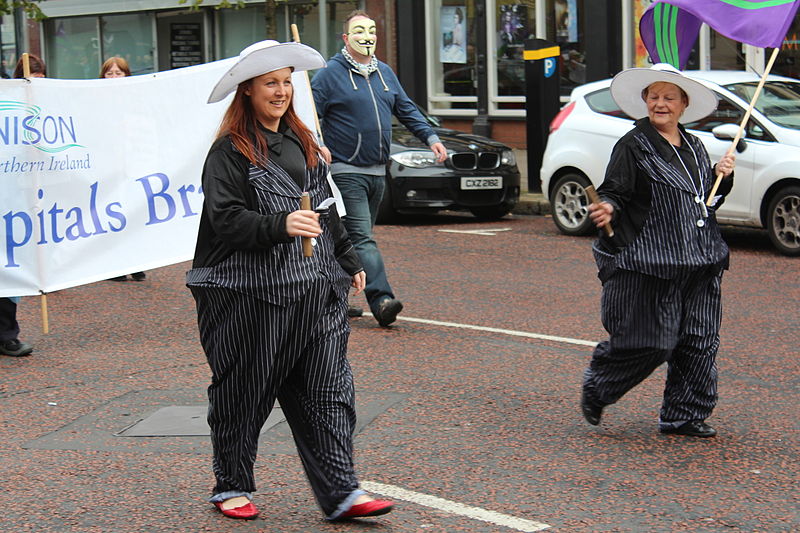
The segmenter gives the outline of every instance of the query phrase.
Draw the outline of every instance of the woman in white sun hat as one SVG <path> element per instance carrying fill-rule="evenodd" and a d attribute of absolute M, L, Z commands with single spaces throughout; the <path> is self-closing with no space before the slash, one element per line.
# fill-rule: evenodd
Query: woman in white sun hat
<path fill-rule="evenodd" d="M 699 139 L 687 132 L 681 124 L 696 121 L 715 111 L 718 100 L 712 91 L 666 64 L 658 64 L 649 69 L 635 68 L 620 72 L 611 83 L 611 95 L 623 111 L 636 120 L 634 128 L 618 141 L 611 155 L 604 181 L 598 189 L 601 202 L 589 205 L 590 216 L 598 228 L 611 224 L 613 236 L 603 235 L 592 245 L 602 284 L 601 319 L 610 337 L 596 346 L 589 366 L 585 371 L 581 402 L 582 414 L 591 425 L 599 424 L 604 407 L 614 403 L 664 362 L 669 366 L 659 419 L 659 430 L 663 433 L 712 438 L 717 432 L 705 422 L 717 402 L 717 373 L 715 359 L 718 347 L 721 315 L 720 284 L 723 271 L 728 267 L 729 251 L 719 232 L 714 213 L 733 186 L 734 155 L 726 155 L 712 168 L 707 151 Z M 724 176 L 713 205 L 706 207 L 706 200 L 719 170 Z"/>
<path fill-rule="evenodd" d="M 393 508 L 391 502 L 370 498 L 360 488 L 353 467 L 352 442 L 355 420 L 353 378 L 346 356 L 348 336 L 347 295 L 350 284 L 360 292 L 366 283 L 362 267 L 333 206 L 326 207 L 332 194 L 326 179 L 327 170 L 311 132 L 302 123 L 293 109 L 292 71 L 325 67 L 325 62 L 317 51 L 303 44 L 263 41 L 246 48 L 213 90 L 208 102 L 216 102 L 235 91 L 203 170 L 202 182 L 205 199 L 192 269 L 187 274 L 187 283 L 196 301 L 200 338 L 212 373 L 208 417 L 213 447 L 213 469 L 217 481 L 210 500 L 225 517 L 251 519 L 259 514 L 251 499 L 255 486 L 253 470 L 260 432 L 277 399 L 291 428 L 306 474 L 322 511 L 329 520 L 384 514 Z M 301 237 L 315 239 L 313 256 L 304 257 Z M 300 209 L 303 192 L 307 192 L 316 211 Z"/>

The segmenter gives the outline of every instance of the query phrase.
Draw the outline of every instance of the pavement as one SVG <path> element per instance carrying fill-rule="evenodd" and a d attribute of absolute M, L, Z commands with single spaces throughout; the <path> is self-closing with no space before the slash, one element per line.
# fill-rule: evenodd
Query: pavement
<path fill-rule="evenodd" d="M 546 201 L 542 193 L 530 191 L 528 185 L 528 175 L 527 150 L 523 149 L 514 149 L 518 167 L 521 175 L 521 188 L 519 201 L 512 211 L 513 214 L 520 215 L 546 215 L 551 213 L 550 203 Z"/>

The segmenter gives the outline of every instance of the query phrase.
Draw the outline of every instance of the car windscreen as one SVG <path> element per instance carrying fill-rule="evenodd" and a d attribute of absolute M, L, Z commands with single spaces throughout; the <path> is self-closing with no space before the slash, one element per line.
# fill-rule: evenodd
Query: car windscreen
<path fill-rule="evenodd" d="M 755 107 L 763 114 L 773 122 L 784 127 L 800 130 L 800 83 L 784 81 L 767 81 L 764 86 Z M 757 89 L 757 82 L 749 82 L 726 85 L 725 87 L 748 103 Z"/>

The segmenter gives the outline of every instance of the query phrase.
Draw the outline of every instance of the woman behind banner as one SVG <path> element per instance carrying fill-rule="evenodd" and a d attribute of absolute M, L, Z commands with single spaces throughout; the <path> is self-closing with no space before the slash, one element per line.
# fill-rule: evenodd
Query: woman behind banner
<path fill-rule="evenodd" d="M 332 195 L 326 179 L 327 166 L 321 159 L 312 133 L 304 126 L 292 107 L 291 71 L 325 67 L 325 62 L 318 52 L 302 44 L 263 41 L 244 49 L 235 65 L 219 80 L 208 101 L 213 104 L 235 90 L 235 95 L 224 116 L 218 137 L 208 153 L 201 179 L 205 197 L 193 267 L 187 274 L 187 283 L 196 301 L 200 336 L 213 377 L 208 390 L 213 462 L 216 484 L 210 501 L 227 517 L 249 519 L 258 516 L 250 494 L 255 490 L 253 469 L 259 434 L 277 398 L 292 431 L 305 470 L 320 507 L 328 520 L 385 514 L 391 510 L 392 502 L 372 499 L 360 490 L 353 466 L 352 445 L 355 418 L 353 377 L 346 356 L 348 336 L 347 295 L 350 284 L 360 293 L 366 283 L 363 269 L 333 206 L 328 210 L 318 206 Z M 312 257 L 303 257 L 302 237 L 315 239 Z M 316 211 L 299 209 L 302 192 L 307 192 Z"/>
<path fill-rule="evenodd" d="M 584 417 L 590 424 L 599 425 L 603 407 L 614 403 L 666 361 L 668 368 L 659 424 L 660 432 L 710 438 L 717 432 L 704 421 L 710 416 L 717 400 L 717 374 L 715 360 L 718 347 L 721 316 L 720 287 L 722 273 L 728 266 L 729 251 L 719 232 L 714 213 L 733 185 L 734 155 L 724 155 L 713 170 L 703 143 L 678 124 L 696 121 L 716 110 L 717 100 L 712 91 L 666 64 L 658 64 L 649 69 L 633 68 L 616 75 L 611 86 L 612 96 L 623 111 L 637 120 L 633 129 L 615 144 L 603 184 L 597 189 L 602 201 L 589 206 L 590 216 L 599 228 L 611 223 L 614 236 L 603 235 L 592 247 L 602 280 L 601 319 L 611 338 L 598 344 L 585 373 L 581 406 Z M 719 196 L 708 208 L 705 202 L 718 170 L 726 177 L 719 188 Z"/>
<path fill-rule="evenodd" d="M 113 56 L 104 61 L 101 67 L 99 78 L 104 79 L 123 78 L 131 75 L 130 67 L 126 59 L 118 56 Z M 146 273 L 141 271 L 130 274 L 131 278 L 135 281 L 146 281 Z M 127 275 L 122 275 L 110 278 L 111 281 L 122 282 L 127 281 Z"/>

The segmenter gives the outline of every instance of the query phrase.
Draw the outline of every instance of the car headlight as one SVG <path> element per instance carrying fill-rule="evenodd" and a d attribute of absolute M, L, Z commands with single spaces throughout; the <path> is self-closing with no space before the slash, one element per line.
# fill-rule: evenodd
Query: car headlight
<path fill-rule="evenodd" d="M 504 150 L 501 155 L 501 165 L 507 165 L 512 166 L 516 164 L 516 158 L 514 152 L 511 150 Z"/>
<path fill-rule="evenodd" d="M 443 163 L 438 163 L 436 160 L 436 156 L 431 150 L 413 150 L 409 151 L 404 151 L 392 155 L 391 159 L 401 165 L 413 168 L 421 168 L 437 166 L 443 166 Z"/>

